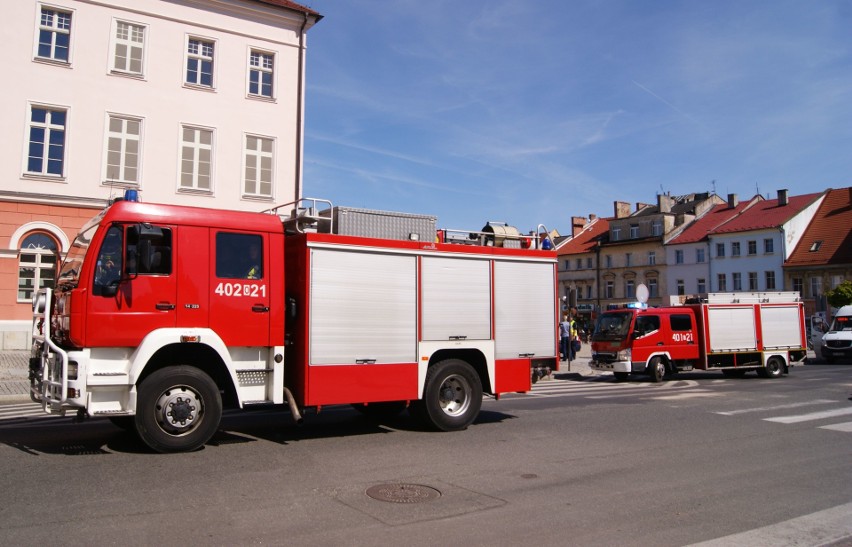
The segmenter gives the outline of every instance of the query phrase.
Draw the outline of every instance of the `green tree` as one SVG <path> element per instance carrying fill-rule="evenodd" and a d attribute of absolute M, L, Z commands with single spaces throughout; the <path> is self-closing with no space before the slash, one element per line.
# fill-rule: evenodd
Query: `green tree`
<path fill-rule="evenodd" d="M 827 291 L 825 293 L 828 303 L 835 308 L 839 308 L 843 306 L 852 304 L 852 281 L 846 280 L 835 288 Z"/>

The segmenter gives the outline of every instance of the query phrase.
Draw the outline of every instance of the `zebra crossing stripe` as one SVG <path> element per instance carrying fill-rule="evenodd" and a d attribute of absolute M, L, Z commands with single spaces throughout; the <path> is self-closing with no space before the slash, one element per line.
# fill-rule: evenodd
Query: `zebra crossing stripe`
<path fill-rule="evenodd" d="M 746 413 L 768 411 L 781 410 L 806 406 L 834 403 L 837 401 L 833 400 L 817 399 L 817 400 L 765 407 L 760 407 L 745 409 L 730 411 L 719 411 L 714 413 L 716 414 L 730 416 Z"/>
<path fill-rule="evenodd" d="M 845 422 L 847 423 L 842 423 L 823 426 L 820 426 L 820 429 L 832 430 L 837 431 L 844 432 L 848 432 L 852 433 L 852 422 Z"/>
<path fill-rule="evenodd" d="M 848 408 L 844 408 L 793 416 L 789 416 L 769 418 L 763 419 L 766 421 L 788 424 L 797 423 L 852 414 L 852 407 Z"/>

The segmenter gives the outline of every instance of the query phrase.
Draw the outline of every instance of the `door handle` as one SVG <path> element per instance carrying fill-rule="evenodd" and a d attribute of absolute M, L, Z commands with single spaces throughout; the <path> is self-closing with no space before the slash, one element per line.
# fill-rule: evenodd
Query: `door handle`
<path fill-rule="evenodd" d="M 156 304 L 156 309 L 161 310 L 167 311 L 174 310 L 176 306 L 173 304 L 166 302 L 160 302 Z"/>
<path fill-rule="evenodd" d="M 252 306 L 252 311 L 258 313 L 265 313 L 269 312 L 269 307 L 261 304 L 256 304 Z"/>

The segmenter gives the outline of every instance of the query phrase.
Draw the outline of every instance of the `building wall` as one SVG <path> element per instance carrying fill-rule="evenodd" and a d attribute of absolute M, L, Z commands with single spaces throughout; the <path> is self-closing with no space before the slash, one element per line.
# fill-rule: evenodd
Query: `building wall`
<path fill-rule="evenodd" d="M 672 295 L 677 295 L 678 280 L 682 280 L 684 284 L 684 295 L 695 295 L 701 292 L 710 292 L 711 288 L 710 277 L 710 250 L 706 241 L 694 243 L 675 245 L 667 245 L 665 249 L 665 260 L 667 264 L 666 273 L 666 283 Z M 676 260 L 676 251 L 683 251 L 683 264 L 678 264 Z M 704 250 L 704 262 L 698 262 L 698 249 Z M 698 280 L 705 279 L 705 287 L 703 291 L 699 291 Z"/>
<path fill-rule="evenodd" d="M 749 272 L 757 272 L 757 287 L 752 290 L 765 291 L 784 291 L 782 266 L 784 258 L 783 242 L 784 234 L 777 229 L 772 229 L 728 234 L 716 234 L 710 236 L 710 252 L 711 256 L 710 277 L 711 292 L 722 292 L 749 291 Z M 725 273 L 727 281 L 727 287 L 724 291 L 719 288 L 718 274 Z M 766 278 L 766 272 L 773 272 L 775 280 L 775 288 L 767 287 Z M 740 289 L 734 288 L 733 279 L 733 273 L 740 273 L 742 284 Z M 719 257 L 717 253 L 717 243 L 723 243 L 725 247 L 725 257 Z M 749 255 L 748 250 L 749 241 L 755 241 L 757 248 L 755 254 Z M 740 249 L 740 256 L 732 256 L 732 243 L 739 243 Z M 769 254 L 765 250 L 765 240 L 772 240 L 772 250 Z"/>

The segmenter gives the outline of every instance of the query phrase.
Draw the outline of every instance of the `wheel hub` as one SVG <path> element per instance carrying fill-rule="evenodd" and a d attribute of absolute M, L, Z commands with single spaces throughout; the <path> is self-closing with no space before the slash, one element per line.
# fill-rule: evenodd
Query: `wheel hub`
<path fill-rule="evenodd" d="M 469 396 L 470 398 L 471 387 L 463 377 L 454 375 L 446 379 L 440 390 L 440 405 L 443 411 L 449 415 L 457 415 L 465 412 L 470 403 Z"/>
<path fill-rule="evenodd" d="M 161 428 L 168 433 L 177 434 L 185 433 L 197 426 L 203 406 L 200 396 L 186 386 L 176 386 L 164 392 L 158 399 L 156 407 L 157 415 L 157 421 Z"/>

